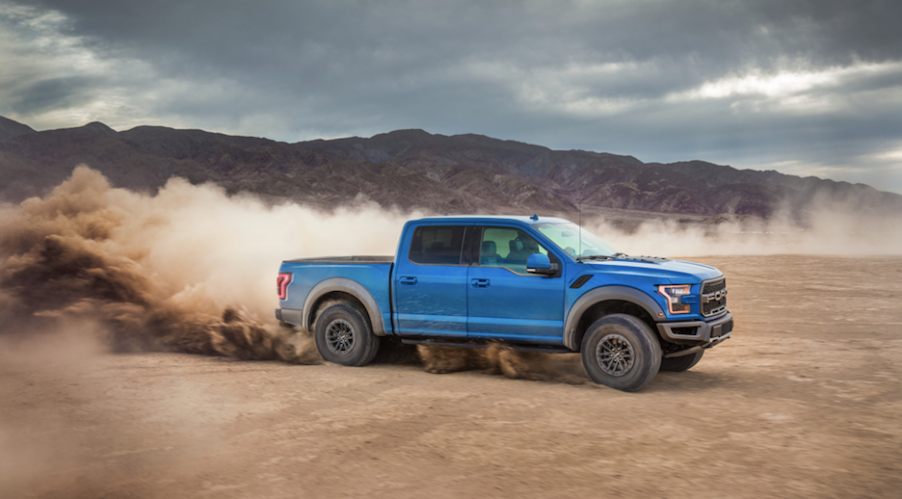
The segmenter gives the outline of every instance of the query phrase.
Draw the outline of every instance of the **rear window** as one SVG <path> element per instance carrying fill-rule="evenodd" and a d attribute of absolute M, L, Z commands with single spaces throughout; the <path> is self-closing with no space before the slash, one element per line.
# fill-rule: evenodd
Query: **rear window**
<path fill-rule="evenodd" d="M 409 261 L 420 264 L 445 265 L 460 265 L 464 234 L 464 226 L 423 226 L 417 228 L 413 235 L 409 255 Z"/>

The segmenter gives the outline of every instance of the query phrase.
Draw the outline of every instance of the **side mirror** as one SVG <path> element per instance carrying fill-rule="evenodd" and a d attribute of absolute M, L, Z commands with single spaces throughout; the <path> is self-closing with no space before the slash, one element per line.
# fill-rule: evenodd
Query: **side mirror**
<path fill-rule="evenodd" d="M 534 253 L 527 258 L 527 272 L 536 274 L 547 275 L 552 275 L 558 271 L 551 263 L 547 255 L 539 253 Z"/>

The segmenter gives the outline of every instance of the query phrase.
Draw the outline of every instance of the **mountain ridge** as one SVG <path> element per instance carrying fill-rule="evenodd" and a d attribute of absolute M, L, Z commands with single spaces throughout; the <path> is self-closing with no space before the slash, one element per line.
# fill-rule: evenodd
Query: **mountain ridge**
<path fill-rule="evenodd" d="M 77 164 L 85 163 L 105 174 L 115 186 L 154 192 L 173 176 L 181 176 L 193 183 L 214 182 L 233 192 L 252 192 L 273 200 L 286 199 L 330 209 L 351 202 L 362 195 L 380 204 L 405 209 L 419 208 L 439 213 L 518 211 L 573 212 L 579 206 L 691 215 L 735 214 L 766 217 L 785 211 L 802 215 L 822 202 L 839 203 L 854 211 L 871 214 L 902 213 L 902 196 L 859 184 L 745 169 L 696 160 L 671 163 L 645 163 L 632 156 L 581 150 L 559 151 L 542 146 L 472 134 L 448 135 L 432 134 L 420 129 L 395 130 L 367 138 L 355 137 L 287 143 L 264 138 L 235 136 L 212 132 L 143 125 L 119 132 L 97 121 L 79 127 L 42 132 L 0 116 L 0 197 L 13 202 L 43 192 L 65 179 Z"/>
<path fill-rule="evenodd" d="M 32 133 L 36 133 L 34 129 L 27 125 L 22 124 L 10 119 L 0 116 L 0 141 L 17 136 Z"/>

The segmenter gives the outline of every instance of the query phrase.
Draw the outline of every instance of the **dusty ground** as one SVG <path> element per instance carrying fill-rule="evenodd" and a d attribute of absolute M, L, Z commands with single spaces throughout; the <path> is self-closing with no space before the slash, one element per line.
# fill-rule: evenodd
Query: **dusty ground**
<path fill-rule="evenodd" d="M 900 497 L 902 474 L 902 258 L 862 259 L 781 256 L 695 258 L 725 270 L 730 288 L 730 308 L 738 321 L 734 338 L 708 353 L 698 366 L 685 374 L 661 373 L 643 392 L 627 394 L 590 384 L 517 380 L 475 372 L 432 376 L 416 366 L 383 364 L 360 368 L 285 365 L 173 354 L 116 355 L 94 354 L 74 340 L 60 341 L 56 350 L 5 350 L 0 358 L 0 497 L 693 497 Z M 576 358 L 557 358 L 572 365 Z"/>

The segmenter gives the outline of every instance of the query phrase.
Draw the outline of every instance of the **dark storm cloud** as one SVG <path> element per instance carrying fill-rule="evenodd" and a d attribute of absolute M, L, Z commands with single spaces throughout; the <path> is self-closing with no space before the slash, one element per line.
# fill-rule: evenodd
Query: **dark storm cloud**
<path fill-rule="evenodd" d="M 813 0 L 805 1 L 747 1 L 701 0 L 674 2 L 618 2 L 410 1 L 404 2 L 328 1 L 312 2 L 203 0 L 124 2 L 113 0 L 39 0 L 34 2 L 71 15 L 75 32 L 94 35 L 123 44 L 167 46 L 214 61 L 224 55 L 277 58 L 314 45 L 334 47 L 347 57 L 351 48 L 361 53 L 410 44 L 403 51 L 429 57 L 459 54 L 461 49 L 481 46 L 487 50 L 510 51 L 512 41 L 525 42 L 536 60 L 561 58 L 560 48 L 583 49 L 605 52 L 621 52 L 633 59 L 645 59 L 668 54 L 679 57 L 691 51 L 721 59 L 728 55 L 761 60 L 771 57 L 775 49 L 782 53 L 804 53 L 819 63 L 844 63 L 851 55 L 870 60 L 897 59 L 902 53 L 902 35 L 895 25 L 902 13 L 899 2 L 870 0 L 850 1 Z"/>
<path fill-rule="evenodd" d="M 40 80 L 30 85 L 21 87 L 10 93 L 11 102 L 8 108 L 17 113 L 38 112 L 75 105 L 93 94 L 93 90 L 104 83 L 95 78 L 79 76 L 71 76 L 69 77 L 52 77 Z"/>
<path fill-rule="evenodd" d="M 43 0 L 39 3 L 70 15 L 72 34 L 91 36 L 97 48 L 130 53 L 177 70 L 200 74 L 208 71 L 279 86 L 271 77 L 303 75 L 303 87 L 324 88 L 349 73 L 359 78 L 414 75 L 472 58 L 507 61 L 519 67 L 556 67 L 563 63 L 652 61 L 676 72 L 667 89 L 697 83 L 708 74 L 717 74 L 751 65 L 768 70 L 786 58 L 803 58 L 813 65 L 844 65 L 856 60 L 881 61 L 902 59 L 902 32 L 895 24 L 902 16 L 902 3 L 891 1 L 796 1 L 566 2 L 483 2 L 437 1 L 384 2 L 184 1 L 122 2 L 117 0 Z M 656 95 L 661 86 L 648 85 L 645 95 Z"/>
<path fill-rule="evenodd" d="M 411 126 L 437 133 L 479 133 L 562 148 L 579 148 L 633 154 L 644 160 L 671 161 L 694 158 L 751 165 L 786 161 L 848 168 L 850 172 L 871 166 L 859 158 L 902 148 L 902 29 L 902 1 L 801 1 L 459 1 L 185 1 L 41 0 L 28 3 L 66 16 L 58 28 L 103 61 L 141 61 L 152 78 L 116 84 L 134 89 L 133 109 L 147 118 L 288 140 L 382 132 Z M 25 109 L 51 94 L 23 95 L 14 109 Z M 87 98 L 73 85 L 73 100 Z M 902 175 L 899 171 L 894 189 L 902 191 Z"/>

